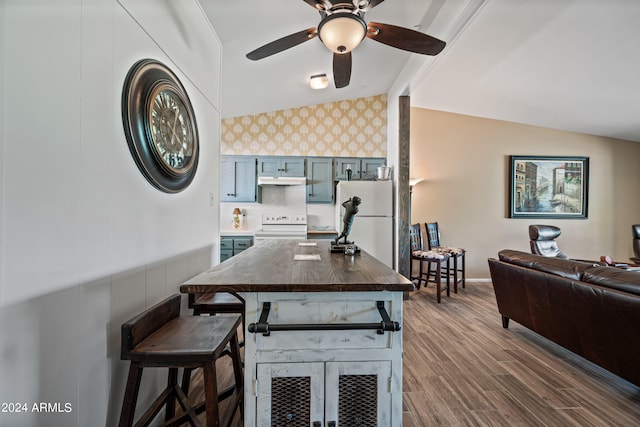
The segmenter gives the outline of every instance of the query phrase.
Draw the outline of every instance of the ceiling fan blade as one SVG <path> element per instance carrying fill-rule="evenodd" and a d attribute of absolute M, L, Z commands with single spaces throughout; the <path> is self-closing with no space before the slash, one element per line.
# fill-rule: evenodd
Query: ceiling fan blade
<path fill-rule="evenodd" d="M 246 57 L 252 60 L 259 60 L 290 48 L 316 37 L 317 35 L 317 29 L 314 27 L 289 35 L 269 43 L 247 54 Z"/>
<path fill-rule="evenodd" d="M 366 10 L 368 11 L 369 10 L 373 8 L 384 1 L 385 0 L 371 0 L 369 3 L 369 5 Z"/>
<path fill-rule="evenodd" d="M 316 9 L 318 9 L 317 2 L 316 0 L 302 0 L 305 2 Z"/>
<path fill-rule="evenodd" d="M 335 88 L 342 88 L 348 86 L 350 82 L 351 73 L 352 65 L 352 60 L 351 51 L 346 53 L 334 53 L 333 60 L 333 69 Z"/>
<path fill-rule="evenodd" d="M 366 36 L 378 42 L 400 49 L 416 53 L 435 56 L 440 53 L 447 44 L 443 41 L 423 33 L 406 28 L 382 23 L 369 22 Z"/>

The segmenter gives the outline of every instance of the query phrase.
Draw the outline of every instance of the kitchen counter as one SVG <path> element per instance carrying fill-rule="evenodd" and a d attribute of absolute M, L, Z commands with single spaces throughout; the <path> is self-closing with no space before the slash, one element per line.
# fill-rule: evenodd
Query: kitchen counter
<path fill-rule="evenodd" d="M 274 239 L 261 241 L 236 256 L 189 280 L 180 287 L 181 291 L 187 293 L 201 293 L 215 291 L 242 292 L 328 292 L 351 291 L 414 291 L 414 284 L 403 276 L 392 270 L 364 251 L 353 256 L 346 256 L 340 253 L 330 253 L 330 240 L 296 240 Z"/>
<path fill-rule="evenodd" d="M 231 230 L 220 230 L 219 235 L 222 237 L 245 236 L 249 236 L 253 237 L 255 233 L 255 230 L 238 229 L 238 230 L 233 229 Z"/>
<path fill-rule="evenodd" d="M 400 427 L 402 423 L 402 350 L 403 292 L 415 289 L 413 283 L 365 252 L 352 256 L 330 252 L 330 240 L 265 240 L 207 271 L 199 274 L 182 285 L 180 291 L 197 293 L 216 291 L 233 292 L 245 300 L 245 320 L 244 425 L 248 427 L 296 424 L 301 425 L 367 425 L 383 427 Z"/>

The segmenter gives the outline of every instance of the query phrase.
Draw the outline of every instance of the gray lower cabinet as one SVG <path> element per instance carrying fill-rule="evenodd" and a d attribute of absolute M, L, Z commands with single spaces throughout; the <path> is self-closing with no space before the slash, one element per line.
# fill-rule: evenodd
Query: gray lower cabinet
<path fill-rule="evenodd" d="M 253 245 L 253 238 L 250 236 L 224 236 L 220 238 L 220 263 L 231 257 L 238 254 Z"/>
<path fill-rule="evenodd" d="M 307 168 L 306 179 L 307 183 L 306 187 L 307 191 L 306 201 L 309 203 L 333 203 L 334 199 L 333 170 L 333 158 L 319 157 L 317 158 L 307 158 Z"/>
<path fill-rule="evenodd" d="M 233 238 L 224 237 L 220 237 L 220 262 L 222 262 L 229 258 L 233 256 Z"/>
<path fill-rule="evenodd" d="M 256 158 L 245 156 L 223 156 L 221 159 L 221 187 L 220 200 L 223 202 L 256 202 Z"/>

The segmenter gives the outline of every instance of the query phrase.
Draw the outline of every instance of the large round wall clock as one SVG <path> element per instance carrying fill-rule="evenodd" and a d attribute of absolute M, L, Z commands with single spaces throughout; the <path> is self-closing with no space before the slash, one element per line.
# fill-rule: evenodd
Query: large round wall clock
<path fill-rule="evenodd" d="M 175 74 L 163 64 L 154 60 L 146 59 L 138 62 L 130 69 L 125 81 L 122 97 L 122 116 L 126 138 L 132 155 L 138 167 L 147 180 L 159 190 L 169 193 L 181 192 L 192 182 L 197 169 L 199 150 L 198 132 L 194 112 L 186 91 Z"/>

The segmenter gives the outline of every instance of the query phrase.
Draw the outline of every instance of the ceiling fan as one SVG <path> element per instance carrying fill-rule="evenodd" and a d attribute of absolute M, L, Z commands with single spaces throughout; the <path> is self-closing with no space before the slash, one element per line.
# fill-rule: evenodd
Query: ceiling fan
<path fill-rule="evenodd" d="M 351 51 L 366 37 L 389 46 L 415 53 L 435 56 L 445 48 L 446 43 L 433 37 L 417 31 L 402 27 L 381 23 L 371 22 L 367 23 L 364 19 L 365 13 L 385 0 L 354 0 L 350 1 L 328 0 L 302 0 L 319 11 L 321 18 L 319 25 L 289 35 L 269 43 L 247 54 L 247 58 L 253 60 L 259 60 L 295 46 L 318 36 L 324 45 L 333 52 L 333 68 L 334 80 L 336 88 L 341 88 L 349 85 L 351 75 L 352 61 Z"/>

